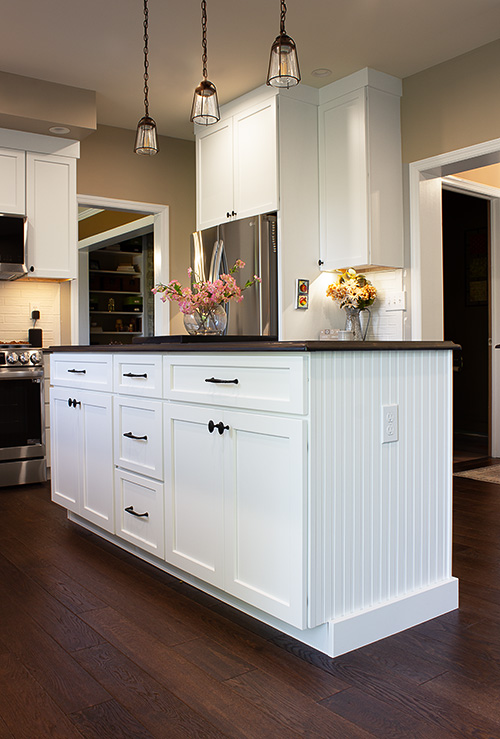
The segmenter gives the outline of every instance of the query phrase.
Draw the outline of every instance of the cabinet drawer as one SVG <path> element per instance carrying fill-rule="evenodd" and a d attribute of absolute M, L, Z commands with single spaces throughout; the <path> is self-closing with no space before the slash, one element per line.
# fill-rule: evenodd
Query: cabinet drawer
<path fill-rule="evenodd" d="M 261 410 L 300 414 L 307 413 L 307 356 L 271 356 L 262 354 L 234 355 L 226 354 L 198 356 L 184 354 L 164 356 L 164 397 L 173 400 L 220 405 L 236 408 Z"/>
<path fill-rule="evenodd" d="M 53 354 L 50 361 L 51 385 L 108 391 L 112 391 L 112 355 L 98 354 L 65 353 L 63 354 Z"/>
<path fill-rule="evenodd" d="M 115 396 L 114 401 L 114 427 L 115 431 L 114 450 L 115 465 L 161 480 L 163 479 L 162 430 L 162 402 Z"/>
<path fill-rule="evenodd" d="M 117 393 L 129 395 L 139 395 L 143 397 L 162 397 L 162 359 L 160 355 L 114 355 L 114 389 Z"/>
<path fill-rule="evenodd" d="M 160 558 L 164 557 L 164 526 L 163 522 L 164 500 L 163 484 L 117 469 L 115 473 L 115 509 L 116 535 L 142 549 L 151 553 Z"/>

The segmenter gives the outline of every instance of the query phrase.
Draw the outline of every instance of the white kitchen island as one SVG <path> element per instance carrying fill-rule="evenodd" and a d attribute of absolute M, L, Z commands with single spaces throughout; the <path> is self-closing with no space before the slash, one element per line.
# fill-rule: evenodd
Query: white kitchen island
<path fill-rule="evenodd" d="M 335 656 L 458 608 L 458 581 L 451 576 L 452 524 L 452 345 L 448 342 L 338 342 L 172 343 L 126 346 L 53 348 L 51 367 L 52 499 L 67 508 L 70 519 L 176 576 L 329 655 Z"/>

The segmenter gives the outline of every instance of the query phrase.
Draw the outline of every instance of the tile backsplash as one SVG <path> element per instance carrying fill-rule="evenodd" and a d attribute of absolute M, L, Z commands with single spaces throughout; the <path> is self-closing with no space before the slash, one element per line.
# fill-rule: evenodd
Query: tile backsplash
<path fill-rule="evenodd" d="M 0 341 L 19 341 L 27 339 L 29 330 L 33 325 L 31 318 L 31 305 L 35 305 L 40 311 L 40 319 L 35 326 L 43 330 L 43 347 L 61 344 L 61 283 L 52 281 L 38 282 L 21 279 L 22 280 L 0 282 Z"/>

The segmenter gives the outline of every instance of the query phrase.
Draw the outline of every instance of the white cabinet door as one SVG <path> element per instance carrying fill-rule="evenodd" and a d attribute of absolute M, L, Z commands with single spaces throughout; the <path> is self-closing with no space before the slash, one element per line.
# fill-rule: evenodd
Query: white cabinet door
<path fill-rule="evenodd" d="M 25 152 L 12 149 L 2 149 L 0 151 L 0 212 L 25 215 Z"/>
<path fill-rule="evenodd" d="M 323 271 L 352 267 L 359 268 L 374 266 L 399 268 L 403 266 L 402 169 L 401 161 L 399 96 L 370 87 L 363 87 L 320 105 L 319 120 L 320 230 L 320 256 Z"/>
<path fill-rule="evenodd" d="M 81 516 L 107 531 L 114 532 L 113 481 L 113 442 L 112 399 L 111 395 L 85 391 L 74 391 L 75 399 L 82 402 L 81 409 L 82 437 L 83 448 L 82 452 L 83 480 L 80 509 Z"/>
<path fill-rule="evenodd" d="M 367 164 L 365 124 L 366 109 L 365 90 L 356 90 L 319 107 L 319 136 L 320 154 L 319 163 L 320 185 L 320 236 L 322 268 L 326 270 L 362 265 L 369 263 L 368 238 Z"/>
<path fill-rule="evenodd" d="M 164 424 L 166 463 L 165 484 L 166 497 L 165 510 L 165 559 L 170 563 L 217 587 L 223 587 L 223 535 L 223 454 L 224 438 L 216 431 L 209 433 L 208 421 L 220 422 L 219 412 L 213 409 L 184 406 L 173 403 L 164 403 Z"/>
<path fill-rule="evenodd" d="M 306 625 L 307 499 L 306 424 L 303 420 L 226 411 L 223 420 L 229 428 L 224 434 L 225 451 L 224 468 L 225 518 L 225 590 L 244 601 L 300 629 Z"/>
<path fill-rule="evenodd" d="M 197 229 L 203 229 L 224 222 L 233 210 L 233 149 L 232 118 L 220 121 L 197 135 L 196 143 L 197 191 Z"/>
<path fill-rule="evenodd" d="M 40 154 L 27 152 L 27 198 L 28 234 L 28 253 L 27 266 L 31 277 L 72 279 L 77 277 L 77 241 L 76 160 L 69 157 Z"/>
<path fill-rule="evenodd" d="M 52 499 L 64 507 L 108 531 L 114 532 L 112 430 L 112 411 L 111 396 L 104 393 L 96 393 L 83 390 L 55 387 L 51 389 L 52 477 Z"/>
<path fill-rule="evenodd" d="M 229 219 L 238 219 L 275 210 L 279 207 L 278 196 L 277 98 L 273 96 L 220 121 L 206 130 L 197 126 L 196 152 L 197 162 L 197 228 L 201 229 L 220 224 Z"/>
<path fill-rule="evenodd" d="M 51 478 L 52 500 L 74 513 L 80 513 L 80 492 L 82 485 L 82 471 L 81 452 L 82 448 L 80 415 L 74 407 L 67 402 L 75 396 L 67 388 L 55 387 L 50 390 L 51 444 Z"/>
<path fill-rule="evenodd" d="M 235 217 L 239 219 L 271 211 L 278 209 L 277 121 L 277 97 L 273 97 L 233 117 L 234 184 L 234 205 Z"/>

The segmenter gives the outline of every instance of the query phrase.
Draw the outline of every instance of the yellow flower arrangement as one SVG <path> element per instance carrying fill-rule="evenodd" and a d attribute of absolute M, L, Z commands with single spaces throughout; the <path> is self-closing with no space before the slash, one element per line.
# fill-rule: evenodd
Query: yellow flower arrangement
<path fill-rule="evenodd" d="M 327 286 L 326 295 L 339 304 L 340 308 L 352 307 L 364 310 L 375 301 L 377 294 L 376 288 L 368 281 L 364 275 L 356 273 L 354 269 L 351 268 L 340 272 L 337 282 Z"/>

